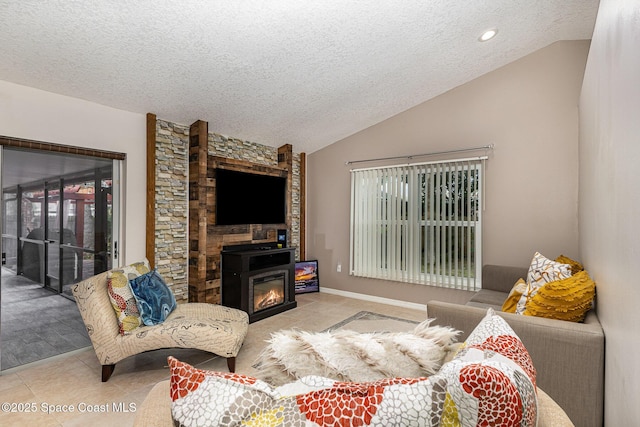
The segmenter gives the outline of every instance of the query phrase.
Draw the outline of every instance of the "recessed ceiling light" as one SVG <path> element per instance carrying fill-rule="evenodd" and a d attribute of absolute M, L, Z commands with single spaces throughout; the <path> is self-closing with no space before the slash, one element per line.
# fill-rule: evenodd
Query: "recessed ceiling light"
<path fill-rule="evenodd" d="M 495 37 L 498 31 L 497 29 L 491 29 L 486 31 L 477 39 L 482 42 L 488 41 L 489 40 Z"/>

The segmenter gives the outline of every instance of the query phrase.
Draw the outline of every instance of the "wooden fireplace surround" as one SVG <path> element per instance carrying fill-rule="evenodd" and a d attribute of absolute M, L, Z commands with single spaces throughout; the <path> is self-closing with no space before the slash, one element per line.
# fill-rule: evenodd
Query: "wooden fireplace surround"
<path fill-rule="evenodd" d="M 189 240 L 188 269 L 189 302 L 221 303 L 221 272 L 220 265 L 222 248 L 229 245 L 252 244 L 276 242 L 278 229 L 291 230 L 292 185 L 293 177 L 293 159 L 292 146 L 288 144 L 278 148 L 278 167 L 259 164 L 246 161 L 208 155 L 208 122 L 197 121 L 190 126 L 189 145 Z M 287 207 L 286 222 L 282 224 L 250 224 L 217 226 L 215 215 L 216 185 L 215 172 L 216 168 L 220 168 L 288 178 L 287 183 L 286 201 Z"/>

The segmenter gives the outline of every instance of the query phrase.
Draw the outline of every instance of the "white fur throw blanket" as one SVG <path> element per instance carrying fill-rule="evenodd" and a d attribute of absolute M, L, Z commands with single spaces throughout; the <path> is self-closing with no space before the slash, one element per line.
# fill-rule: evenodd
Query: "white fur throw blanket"
<path fill-rule="evenodd" d="M 440 326 L 429 326 L 433 318 L 420 323 L 412 332 L 398 333 L 361 333 L 348 330 L 340 330 L 325 332 L 308 332 L 297 330 L 283 330 L 272 333 L 267 346 L 258 357 L 257 362 L 258 377 L 273 385 L 278 386 L 308 375 L 317 375 L 342 381 L 357 382 L 373 381 L 384 378 L 429 376 L 438 371 L 460 331 Z"/>

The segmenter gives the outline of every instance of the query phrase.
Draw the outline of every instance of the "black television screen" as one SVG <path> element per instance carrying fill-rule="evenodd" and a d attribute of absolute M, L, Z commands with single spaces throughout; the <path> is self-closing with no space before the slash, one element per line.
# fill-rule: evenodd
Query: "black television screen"
<path fill-rule="evenodd" d="M 217 168 L 216 173 L 216 225 L 256 224 L 278 224 L 285 223 L 286 215 L 286 189 L 287 179 L 283 177 L 241 172 Z"/>

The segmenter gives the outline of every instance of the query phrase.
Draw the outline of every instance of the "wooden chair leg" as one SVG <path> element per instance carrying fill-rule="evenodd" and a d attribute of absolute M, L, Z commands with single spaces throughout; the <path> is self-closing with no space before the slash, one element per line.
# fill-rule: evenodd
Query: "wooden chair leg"
<path fill-rule="evenodd" d="M 115 368 L 115 364 L 110 364 L 112 365 L 102 365 L 102 382 L 107 382 L 110 377 L 112 374 Z"/>
<path fill-rule="evenodd" d="M 236 358 L 234 357 L 230 357 L 228 358 L 227 359 L 227 364 L 228 368 L 231 373 L 234 373 L 235 371 Z"/>

